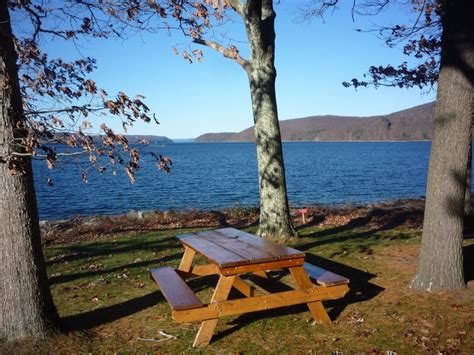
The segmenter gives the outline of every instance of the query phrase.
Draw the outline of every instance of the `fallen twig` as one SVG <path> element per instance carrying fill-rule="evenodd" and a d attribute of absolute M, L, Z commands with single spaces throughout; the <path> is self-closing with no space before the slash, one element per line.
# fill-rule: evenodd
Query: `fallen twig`
<path fill-rule="evenodd" d="M 178 337 L 166 333 L 162 331 L 158 331 L 160 332 L 158 333 L 166 338 L 159 339 L 149 338 L 145 338 L 137 337 L 137 340 L 148 341 L 156 342 L 160 342 L 168 340 L 175 339 Z"/>

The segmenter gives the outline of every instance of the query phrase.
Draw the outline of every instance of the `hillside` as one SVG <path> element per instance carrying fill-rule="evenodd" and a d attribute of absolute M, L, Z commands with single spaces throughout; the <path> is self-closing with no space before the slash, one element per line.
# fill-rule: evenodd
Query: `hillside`
<path fill-rule="evenodd" d="M 286 141 L 381 141 L 427 140 L 431 140 L 434 121 L 434 111 L 435 103 L 433 102 L 386 115 L 365 117 L 335 116 L 331 115 L 307 117 L 280 121 L 282 139 Z M 197 137 L 196 142 L 215 141 L 233 141 L 237 142 L 254 141 L 253 126 L 238 133 L 214 134 L 210 133 Z"/>
<path fill-rule="evenodd" d="M 174 141 L 169 138 L 164 136 L 146 135 L 126 135 L 126 137 L 131 144 L 139 143 L 141 140 L 146 139 L 150 144 L 155 143 L 174 143 L 172 142 Z"/>
<path fill-rule="evenodd" d="M 139 144 L 143 139 L 147 140 L 151 144 L 156 144 L 173 143 L 173 140 L 169 138 L 164 136 L 148 135 L 124 135 L 127 139 L 129 144 Z M 67 140 L 68 135 L 61 133 L 54 134 L 55 140 L 47 144 L 65 144 L 66 138 Z M 91 135 L 92 138 L 95 144 L 101 144 L 101 136 L 97 135 Z"/>
<path fill-rule="evenodd" d="M 231 140 L 232 137 L 238 133 L 232 132 L 221 132 L 219 133 L 208 133 L 201 135 L 195 139 L 195 141 L 200 142 L 218 142 L 227 141 Z"/>

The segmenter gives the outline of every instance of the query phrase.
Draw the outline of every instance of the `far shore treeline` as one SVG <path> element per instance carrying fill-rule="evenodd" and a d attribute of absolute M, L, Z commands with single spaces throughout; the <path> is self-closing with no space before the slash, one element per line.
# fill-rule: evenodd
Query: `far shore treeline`
<path fill-rule="evenodd" d="M 337 116 L 333 115 L 315 116 L 285 120 L 280 121 L 282 140 L 287 141 L 410 141 L 431 140 L 434 124 L 434 114 L 435 102 L 433 102 L 386 115 L 363 117 Z M 206 133 L 196 138 L 196 142 L 222 142 L 226 141 L 239 142 L 250 142 L 255 140 L 254 130 L 252 126 L 240 132 Z"/>
<path fill-rule="evenodd" d="M 435 101 L 385 115 L 361 117 L 355 116 L 320 115 L 279 121 L 283 141 L 413 141 L 423 141 L 432 139 L 435 116 Z M 164 136 L 146 135 L 125 135 L 130 144 L 137 144 L 144 139 L 151 144 L 182 143 L 197 142 L 201 143 L 210 142 L 255 142 L 254 126 L 252 126 L 240 132 L 205 133 L 196 138 L 184 139 L 173 139 Z"/>

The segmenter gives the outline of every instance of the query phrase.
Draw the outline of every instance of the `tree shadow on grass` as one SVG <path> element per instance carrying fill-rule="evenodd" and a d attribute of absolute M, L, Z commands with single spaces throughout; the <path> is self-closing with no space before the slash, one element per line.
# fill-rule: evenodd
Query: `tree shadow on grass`
<path fill-rule="evenodd" d="M 57 248 L 66 255 L 61 257 L 57 257 L 45 262 L 47 266 L 62 262 L 69 262 L 92 257 L 113 255 L 118 254 L 123 254 L 143 250 L 161 250 L 165 247 L 168 249 L 176 249 L 180 247 L 177 240 L 174 236 L 172 237 L 158 238 L 149 241 L 137 240 L 119 240 L 114 242 L 109 240 L 105 243 L 100 242 L 83 245 L 74 245 Z"/>
<path fill-rule="evenodd" d="M 161 258 L 126 264 L 106 269 L 83 272 L 79 273 L 67 274 L 56 276 L 51 277 L 49 281 L 51 285 L 63 283 L 73 281 L 78 279 L 109 274 L 115 272 L 122 271 L 127 268 L 128 270 L 143 267 L 157 265 L 160 263 L 172 261 L 181 259 L 182 253 L 176 253 L 174 254 L 165 256 Z"/>
<path fill-rule="evenodd" d="M 347 231 L 358 227 L 362 227 L 368 224 L 371 220 L 370 216 L 366 216 L 362 217 L 358 217 L 353 219 L 346 224 L 323 230 L 332 233 L 330 234 L 335 234 Z M 307 223 L 303 225 L 298 226 L 297 230 L 300 230 L 309 227 L 313 227 L 317 226 L 324 221 L 324 218 L 320 216 L 317 216 Z"/>
<path fill-rule="evenodd" d="M 68 331 L 85 330 L 116 321 L 144 310 L 152 307 L 161 303 L 166 302 L 161 291 L 158 290 L 142 296 L 109 306 L 84 312 L 79 314 L 63 317 L 61 321 L 63 328 Z M 215 286 L 218 278 L 214 275 L 191 280 L 186 283 L 196 292 Z"/>
<path fill-rule="evenodd" d="M 330 271 L 350 279 L 350 291 L 342 298 L 337 300 L 323 301 L 324 305 L 327 310 L 330 317 L 333 321 L 338 318 L 344 309 L 351 304 L 367 301 L 375 297 L 385 289 L 369 281 L 376 275 L 336 262 L 307 253 L 306 256 L 306 261 L 312 264 Z M 310 312 L 305 304 L 270 310 L 244 314 L 237 317 L 228 323 L 233 326 L 215 335 L 212 340 L 219 340 L 231 334 L 249 324 L 260 320 L 305 312 Z M 278 281 L 282 276 L 280 272 L 270 273 L 272 280 L 262 280 L 265 284 L 265 289 L 275 292 L 287 291 L 290 287 Z M 272 284 L 272 289 L 266 287 Z M 273 280 L 274 276 L 277 280 Z"/>
<path fill-rule="evenodd" d="M 233 220 L 237 220 L 237 223 L 231 223 L 230 220 L 233 219 L 229 216 L 229 212 L 225 213 L 221 211 L 216 210 L 211 212 L 216 218 L 219 226 L 210 226 L 208 227 L 221 228 L 226 228 L 230 227 L 237 228 L 246 228 L 253 227 L 258 225 L 258 220 L 254 222 L 250 222 L 247 220 L 249 217 L 244 215 L 238 216 Z"/>
<path fill-rule="evenodd" d="M 305 238 L 310 238 L 311 240 L 305 243 L 296 245 L 296 248 L 303 251 L 306 251 L 316 247 L 338 243 L 341 245 L 341 252 L 335 252 L 331 257 L 350 252 L 355 251 L 368 254 L 372 253 L 371 244 L 376 244 L 380 241 L 396 239 L 397 241 L 409 239 L 413 237 L 412 235 L 401 232 L 394 235 L 380 235 L 376 233 L 386 230 L 382 227 L 365 230 L 355 230 L 350 233 L 345 233 L 351 231 L 351 228 L 343 228 L 346 226 L 317 231 L 311 234 L 303 236 Z"/>
<path fill-rule="evenodd" d="M 160 291 L 155 291 L 148 294 L 110 306 L 97 309 L 62 318 L 63 327 L 69 331 L 89 329 L 112 322 L 144 310 L 166 301 Z M 349 293 L 342 299 L 324 302 L 331 319 L 335 320 L 348 305 L 369 300 L 379 294 L 384 289 L 368 281 L 375 275 L 332 261 L 307 253 L 307 261 L 318 266 L 347 277 L 351 280 Z M 243 314 L 229 323 L 232 327 L 216 335 L 214 341 L 229 335 L 247 325 L 258 320 L 278 317 L 291 314 L 296 314 L 309 311 L 305 305 L 299 305 L 266 311 Z M 192 279 L 187 282 L 195 293 L 215 286 L 218 279 L 216 275 L 209 276 Z M 272 272 L 270 280 L 259 279 L 266 284 L 266 288 L 273 292 L 287 291 L 290 287 L 279 281 L 282 276 L 282 272 Z M 235 298 L 239 295 L 234 289 L 230 298 Z"/>
<path fill-rule="evenodd" d="M 419 207 L 409 205 L 405 207 L 403 203 L 399 206 L 375 206 L 365 215 L 351 219 L 347 224 L 335 227 L 330 229 L 331 233 L 335 234 L 347 231 L 356 228 L 369 226 L 373 223 L 377 224 L 377 229 L 381 231 L 395 228 L 408 222 L 420 224 L 423 219 L 423 210 Z M 319 225 L 326 218 L 324 213 L 321 215 L 316 215 L 306 224 L 298 226 L 298 230 Z M 348 210 L 344 213 L 349 214 L 352 212 Z M 354 207 L 355 211 L 359 209 L 358 207 Z"/>
<path fill-rule="evenodd" d="M 328 308 L 332 308 L 329 314 L 332 320 L 333 319 L 337 318 L 348 305 L 367 301 L 375 297 L 385 289 L 369 281 L 377 275 L 357 269 L 335 261 L 323 258 L 313 254 L 307 253 L 306 256 L 306 261 L 312 264 L 347 278 L 350 280 L 349 291 L 345 296 L 346 297 L 336 300 L 328 301 L 325 303 Z"/>
<path fill-rule="evenodd" d="M 106 324 L 131 315 L 146 309 L 164 301 L 161 291 L 154 291 L 146 295 L 113 305 L 62 318 L 61 321 L 64 329 L 69 331 L 90 329 L 101 325 Z"/>

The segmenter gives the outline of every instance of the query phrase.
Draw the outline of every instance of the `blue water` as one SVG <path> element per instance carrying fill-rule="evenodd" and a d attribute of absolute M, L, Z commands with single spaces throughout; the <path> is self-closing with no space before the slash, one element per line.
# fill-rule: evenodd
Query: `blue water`
<path fill-rule="evenodd" d="M 121 214 L 133 209 L 138 210 L 197 209 L 214 209 L 236 206 L 258 206 L 258 183 L 255 145 L 251 143 L 174 143 L 163 146 L 153 146 L 145 148 L 173 158 L 174 166 L 171 175 L 155 169 L 151 155 L 142 154 L 142 158 L 149 163 L 142 163 L 142 169 L 137 173 L 135 185 L 131 185 L 128 178 L 121 169 L 113 176 L 111 167 L 103 174 L 89 170 L 89 183 L 83 183 L 80 168 L 88 166 L 84 159 L 64 162 L 52 170 L 48 170 L 44 162 L 34 160 L 35 181 L 40 219 L 58 219 L 69 218 L 79 215 L 108 214 Z M 425 194 L 430 142 L 352 142 L 337 143 L 321 142 L 284 142 L 284 152 L 289 200 L 291 206 L 324 204 L 363 203 L 403 198 L 417 198 Z M 48 177 L 52 179 L 53 186 L 46 184 Z"/>

